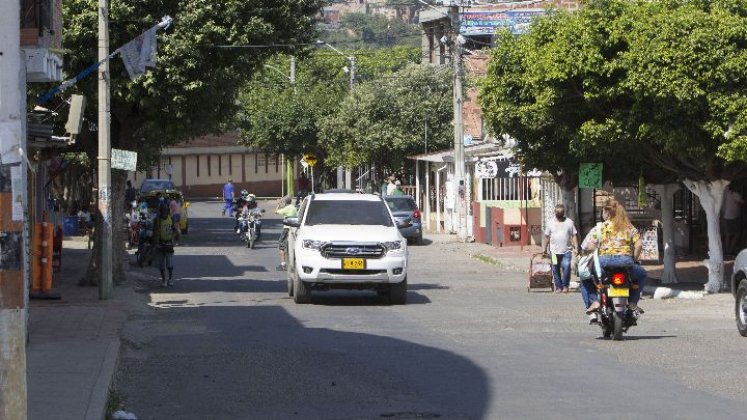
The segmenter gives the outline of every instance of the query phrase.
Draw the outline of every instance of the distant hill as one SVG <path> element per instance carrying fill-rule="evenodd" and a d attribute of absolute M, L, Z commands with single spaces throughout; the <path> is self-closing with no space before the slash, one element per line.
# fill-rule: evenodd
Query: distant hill
<path fill-rule="evenodd" d="M 418 21 L 419 2 L 412 0 L 349 0 L 342 2 L 332 2 L 323 8 L 319 26 L 321 39 L 331 43 L 344 44 L 350 48 L 378 48 L 399 45 L 419 46 L 421 42 L 420 36 L 421 30 Z"/>

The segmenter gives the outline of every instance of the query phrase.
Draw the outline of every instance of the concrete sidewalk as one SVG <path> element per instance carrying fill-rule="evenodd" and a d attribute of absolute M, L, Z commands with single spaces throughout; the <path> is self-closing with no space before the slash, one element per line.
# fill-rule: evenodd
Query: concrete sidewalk
<path fill-rule="evenodd" d="M 672 284 L 662 284 L 660 280 L 663 272 L 663 264 L 644 264 L 643 267 L 647 270 L 649 278 L 645 290 L 645 294 L 658 298 L 684 297 L 693 298 L 702 297 L 704 287 L 708 279 L 707 272 L 702 259 L 691 257 L 678 259 L 676 267 L 678 283 Z M 530 260 L 533 255 L 542 252 L 542 247 L 535 245 L 521 246 L 508 246 L 497 248 L 483 243 L 457 243 L 455 235 L 441 234 L 427 234 L 426 239 L 438 243 L 450 243 L 479 260 L 497 265 L 502 269 L 524 272 L 528 273 Z M 725 261 L 725 279 L 729 279 L 733 269 L 733 260 Z"/>
<path fill-rule="evenodd" d="M 64 240 L 61 272 L 54 274 L 53 287 L 60 291 L 62 300 L 31 300 L 29 312 L 29 341 L 27 349 L 28 383 L 28 416 L 29 420 L 78 419 L 102 420 L 105 415 L 109 389 L 116 366 L 120 345 L 119 334 L 126 317 L 125 308 L 120 295 L 127 292 L 126 287 L 115 288 L 115 298 L 104 301 L 98 299 L 98 289 L 94 287 L 80 287 L 77 282 L 84 274 L 89 261 L 91 252 L 83 240 Z"/>

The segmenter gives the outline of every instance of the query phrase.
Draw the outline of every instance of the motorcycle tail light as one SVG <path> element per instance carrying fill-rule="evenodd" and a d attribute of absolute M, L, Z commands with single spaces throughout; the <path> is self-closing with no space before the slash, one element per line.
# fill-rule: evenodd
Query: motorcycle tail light
<path fill-rule="evenodd" d="M 412 214 L 412 217 L 416 219 L 420 219 L 421 217 L 421 212 L 417 209 L 415 209 Z"/>
<path fill-rule="evenodd" d="M 612 275 L 612 279 L 611 281 L 612 285 L 617 286 L 621 286 L 625 284 L 625 274 L 623 273 L 615 273 Z"/>

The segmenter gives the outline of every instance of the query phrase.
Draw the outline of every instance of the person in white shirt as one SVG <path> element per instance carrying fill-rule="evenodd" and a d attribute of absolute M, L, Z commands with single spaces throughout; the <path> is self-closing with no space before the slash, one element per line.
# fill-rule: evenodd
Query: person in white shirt
<path fill-rule="evenodd" d="M 555 287 L 555 293 L 568 293 L 569 289 L 571 272 L 571 263 L 573 252 L 578 251 L 578 234 L 573 221 L 564 215 L 564 207 L 561 203 L 555 206 L 555 219 L 549 223 L 545 230 L 544 250 L 546 254 L 549 252 L 552 259 L 553 275 Z"/>
<path fill-rule="evenodd" d="M 742 206 L 745 202 L 739 193 L 734 190 L 733 184 L 730 184 L 724 195 L 722 207 L 722 226 L 724 241 L 725 254 L 729 254 L 734 255 L 739 252 L 739 240 L 742 228 L 741 224 Z"/>

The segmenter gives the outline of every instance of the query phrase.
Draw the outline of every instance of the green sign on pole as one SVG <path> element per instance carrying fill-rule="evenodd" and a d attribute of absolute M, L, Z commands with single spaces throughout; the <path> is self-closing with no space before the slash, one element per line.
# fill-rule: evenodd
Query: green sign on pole
<path fill-rule="evenodd" d="M 595 188 L 597 189 L 602 187 L 602 181 L 603 167 L 602 163 L 581 163 L 579 171 L 579 188 Z"/>

